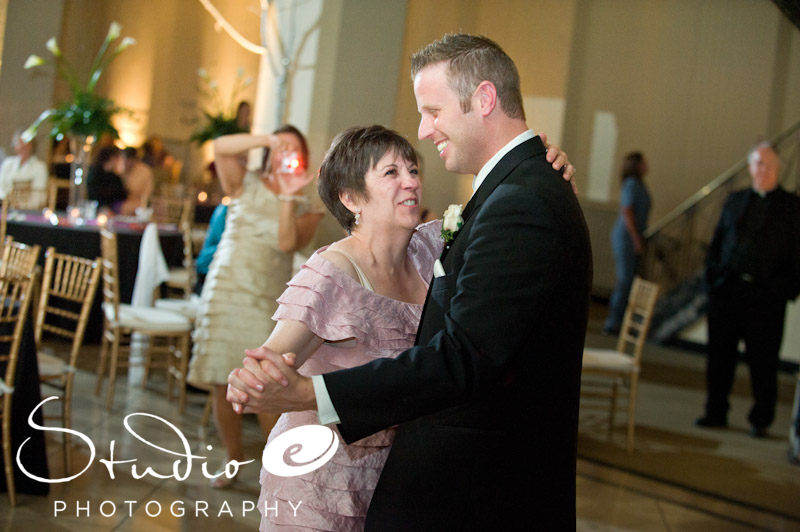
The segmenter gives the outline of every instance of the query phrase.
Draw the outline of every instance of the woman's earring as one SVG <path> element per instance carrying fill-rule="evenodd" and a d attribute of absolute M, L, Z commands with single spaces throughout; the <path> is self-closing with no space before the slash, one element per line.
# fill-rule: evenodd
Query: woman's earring
<path fill-rule="evenodd" d="M 360 211 L 358 211 L 355 213 L 354 220 L 354 224 L 357 225 L 360 223 Z"/>

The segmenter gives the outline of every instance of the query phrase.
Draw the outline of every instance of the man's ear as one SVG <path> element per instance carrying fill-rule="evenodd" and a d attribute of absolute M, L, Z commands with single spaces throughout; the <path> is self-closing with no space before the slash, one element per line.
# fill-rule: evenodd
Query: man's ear
<path fill-rule="evenodd" d="M 477 108 L 481 116 L 489 116 L 497 105 L 497 90 L 494 84 L 490 81 L 484 80 L 477 87 L 473 94 L 473 107 Z"/>

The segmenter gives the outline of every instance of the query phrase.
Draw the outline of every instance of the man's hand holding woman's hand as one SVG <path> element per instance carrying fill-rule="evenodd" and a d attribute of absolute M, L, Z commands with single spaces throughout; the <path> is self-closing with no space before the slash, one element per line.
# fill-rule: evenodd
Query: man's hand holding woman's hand
<path fill-rule="evenodd" d="M 301 376 L 294 368 L 295 359 L 293 353 L 280 355 L 261 345 L 258 349 L 247 350 L 242 368 L 236 368 L 228 375 L 228 387 L 226 399 L 230 402 L 237 413 L 256 413 L 267 412 L 278 413 L 316 408 L 316 402 L 311 378 Z"/>

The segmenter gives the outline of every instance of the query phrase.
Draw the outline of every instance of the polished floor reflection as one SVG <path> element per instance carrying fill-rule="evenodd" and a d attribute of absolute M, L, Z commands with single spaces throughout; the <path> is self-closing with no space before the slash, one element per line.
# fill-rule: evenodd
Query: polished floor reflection
<path fill-rule="evenodd" d="M 145 389 L 121 379 L 111 413 L 105 411 L 102 398 L 94 396 L 95 377 L 91 371 L 96 351 L 90 346 L 78 373 L 74 406 L 74 427 L 92 442 L 73 439 L 73 474 L 87 470 L 69 482 L 53 484 L 49 497 L 19 494 L 17 507 L 10 508 L 6 494 L 0 494 L 0 530 L 193 530 L 256 530 L 260 518 L 255 506 L 258 495 L 258 472 L 263 440 L 254 418 L 245 422 L 246 453 L 256 461 L 244 467 L 232 489 L 212 490 L 203 472 L 214 473 L 225 461 L 213 425 L 200 426 L 206 394 L 190 392 L 186 412 L 178 416 L 176 402 L 167 402 L 165 378 L 156 374 Z M 799 520 L 673 483 L 654 480 L 651 475 L 634 473 L 626 468 L 581 458 L 578 463 L 578 530 L 597 531 L 646 530 L 658 531 L 687 530 L 709 531 L 768 530 L 800 530 Z M 643 374 L 638 418 L 643 427 L 637 437 L 638 450 L 652 448 L 656 429 L 698 431 L 690 423 L 699 412 L 703 391 L 682 382 L 670 385 L 666 369 Z M 800 469 L 785 461 L 786 439 L 790 406 L 783 392 L 772 437 L 764 441 L 751 438 L 743 431 L 731 430 L 732 447 L 741 457 L 756 456 L 762 462 L 772 460 L 773 474 L 800 475 Z M 670 365 L 678 379 L 702 379 L 702 358 L 677 351 L 648 347 L 645 356 L 653 368 Z M 59 434 L 47 432 L 47 445 L 51 479 L 64 476 Z M 608 442 L 606 435 L 590 433 L 595 429 L 590 419 L 582 418 L 582 445 L 596 437 Z M 733 403 L 732 426 L 745 414 L 746 392 Z M 183 480 L 156 477 L 186 474 L 186 452 L 207 458 L 193 460 L 191 473 Z M 624 415 L 609 442 L 624 448 Z M 612 340 L 590 333 L 588 341 L 603 344 Z M 792 382 L 789 376 L 781 376 L 784 389 Z M 106 465 L 101 459 L 111 461 L 112 444 L 114 465 Z M 96 453 L 90 465 L 92 447 Z"/>

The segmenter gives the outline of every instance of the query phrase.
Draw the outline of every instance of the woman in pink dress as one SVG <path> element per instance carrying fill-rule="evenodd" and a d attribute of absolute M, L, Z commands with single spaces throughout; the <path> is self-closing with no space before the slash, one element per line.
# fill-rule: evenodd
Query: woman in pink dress
<path fill-rule="evenodd" d="M 441 222 L 437 220 L 419 226 L 421 190 L 417 153 L 404 137 L 380 126 L 349 129 L 335 138 L 319 171 L 319 196 L 350 235 L 315 252 L 278 299 L 279 307 L 273 317 L 278 322 L 264 345 L 277 353 L 294 352 L 300 373 L 309 376 L 364 364 L 377 357 L 393 357 L 413 345 L 434 262 L 442 250 Z M 297 477 L 280 477 L 261 470 L 262 492 L 257 506 L 262 513 L 261 530 L 309 530 L 354 531 L 363 530 L 366 512 L 395 434 L 391 428 L 349 445 L 340 444 L 333 458 L 321 468 Z M 268 443 L 289 429 L 319 423 L 316 411 L 283 413 L 270 435 Z M 254 366 L 245 364 L 254 374 L 243 368 L 234 372 L 254 383 L 265 378 Z M 559 154 L 554 166 L 560 167 L 566 160 Z"/>

